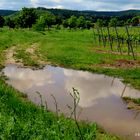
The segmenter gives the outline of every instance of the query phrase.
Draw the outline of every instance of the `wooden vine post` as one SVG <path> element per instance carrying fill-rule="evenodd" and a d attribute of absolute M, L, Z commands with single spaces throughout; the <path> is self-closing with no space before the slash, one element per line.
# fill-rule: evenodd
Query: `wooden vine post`
<path fill-rule="evenodd" d="M 116 25 L 114 27 L 117 39 L 117 44 L 118 42 L 117 46 L 118 50 L 122 55 L 121 48 L 119 38 L 119 37 Z"/>
<path fill-rule="evenodd" d="M 113 51 L 112 43 L 110 35 L 110 30 L 108 26 L 107 28 L 108 38 L 109 40 L 111 51 Z"/>
<path fill-rule="evenodd" d="M 102 40 L 104 48 L 106 46 L 103 34 L 102 26 L 101 28 L 100 26 Z"/>
<path fill-rule="evenodd" d="M 128 54 L 130 50 L 132 54 L 134 60 L 136 60 L 133 48 L 130 36 L 129 31 L 127 26 L 125 26 L 126 31 L 128 39 Z"/>

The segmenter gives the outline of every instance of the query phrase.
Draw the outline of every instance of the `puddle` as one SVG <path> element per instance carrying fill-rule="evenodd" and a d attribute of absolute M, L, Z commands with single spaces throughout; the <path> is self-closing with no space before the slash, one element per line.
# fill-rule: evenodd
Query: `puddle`
<path fill-rule="evenodd" d="M 135 136 L 138 133 L 140 133 L 140 114 L 133 110 L 128 110 L 125 102 L 121 98 L 122 93 L 125 87 L 125 86 L 119 79 L 97 74 L 94 74 L 87 72 L 73 70 L 57 67 L 47 66 L 40 70 L 34 70 L 27 68 L 19 68 L 14 65 L 9 65 L 3 70 L 4 74 L 10 79 L 6 82 L 8 83 L 17 89 L 27 94 L 29 99 L 37 104 L 40 104 L 40 98 L 36 91 L 40 92 L 42 96 L 43 102 L 47 101 L 48 108 L 53 111 L 55 110 L 54 100 L 51 95 L 55 97 L 58 104 L 60 111 L 69 116 L 70 111 L 67 105 L 72 106 L 73 102 L 72 98 L 69 93 L 72 91 L 72 87 L 76 88 L 80 94 L 80 101 L 78 105 L 78 109 L 79 119 L 89 121 L 96 122 L 106 130 L 117 135 L 123 136 L 128 138 L 129 137 L 136 140 L 140 138 Z M 124 96 L 127 96 L 135 98 L 140 98 L 140 91 L 127 87 L 124 92 Z"/>

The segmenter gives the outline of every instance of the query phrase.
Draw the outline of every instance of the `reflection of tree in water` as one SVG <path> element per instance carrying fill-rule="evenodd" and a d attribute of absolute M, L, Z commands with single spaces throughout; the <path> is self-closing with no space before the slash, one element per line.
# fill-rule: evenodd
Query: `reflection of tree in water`
<path fill-rule="evenodd" d="M 135 120 L 139 115 L 140 111 L 137 111 L 134 117 Z"/>

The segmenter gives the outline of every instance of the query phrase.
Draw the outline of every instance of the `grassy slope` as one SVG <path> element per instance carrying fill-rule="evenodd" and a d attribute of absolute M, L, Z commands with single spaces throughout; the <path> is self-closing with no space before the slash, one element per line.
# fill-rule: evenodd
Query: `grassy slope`
<path fill-rule="evenodd" d="M 14 30 L 10 29 L 12 30 L 6 29 L 0 29 L 0 59 L 1 57 L 0 61 L 0 65 L 4 65 L 4 50 L 5 50 L 10 47 L 13 46 L 21 47 L 22 46 L 26 46 L 36 41 L 38 41 L 38 33 L 32 32 L 33 33 L 29 33 L 28 29 L 27 31 L 25 30 Z"/>
<path fill-rule="evenodd" d="M 36 106 L 30 102 L 25 99 L 24 96 L 17 91 L 5 84 L 1 76 L 0 81 L 0 139 L 4 140 L 13 139 L 22 139 L 27 140 L 31 139 L 35 140 L 42 140 L 47 139 L 51 140 L 58 139 L 67 139 L 65 140 L 72 139 L 80 139 L 80 137 L 76 126 L 74 121 L 67 119 L 62 116 L 57 120 L 57 117 L 53 113 L 46 111 L 45 111 L 41 108 Z M 0 46 L 0 64 L 2 65 L 4 64 L 3 59 L 4 61 L 4 50 L 9 47 L 15 45 L 13 46 L 17 46 L 17 49 L 24 49 L 32 44 L 37 42 L 41 44 L 46 44 L 45 40 L 50 34 L 50 40 L 55 41 L 53 40 L 55 33 L 51 33 L 44 35 L 43 34 L 30 31 L 26 30 L 9 30 L 5 29 L 0 31 L 0 41 L 1 39 Z M 105 133 L 100 133 L 99 130 L 95 124 L 90 124 L 80 123 L 81 130 L 84 138 L 89 139 L 93 135 L 96 139 L 103 140 L 108 140 L 112 139 L 116 140 L 117 138 Z M 28 61 L 25 56 L 23 61 Z M 55 57 L 55 59 L 53 59 L 52 58 L 53 62 L 57 62 Z M 71 50 L 69 47 L 66 51 Z M 67 55 L 62 54 L 65 58 Z M 61 60 L 64 60 L 62 56 L 61 55 Z M 72 53 L 68 53 L 68 57 Z M 51 44 L 50 45 L 50 47 L 54 47 Z M 47 59 L 46 57 L 43 59 Z M 48 40 L 47 43 L 49 43 Z M 58 53 L 60 53 L 59 50 Z M 23 57 L 22 54 L 21 57 Z"/>
<path fill-rule="evenodd" d="M 103 69 L 102 64 L 111 64 L 115 63 L 116 60 L 123 59 L 127 59 L 131 60 L 133 58 L 130 56 L 124 56 L 107 53 L 103 53 L 94 51 L 95 47 L 100 45 L 99 44 L 95 42 L 93 42 L 93 36 L 92 31 L 86 31 L 88 30 L 80 31 L 70 31 L 66 30 L 58 31 L 51 31 L 43 33 L 39 33 L 31 31 L 25 30 L 13 30 L 9 31 L 5 29 L 5 30 L 0 32 L 0 41 L 1 39 L 0 46 L 0 52 L 7 47 L 11 46 L 16 45 L 19 50 L 17 55 L 15 55 L 19 58 L 22 58 L 24 63 L 27 65 L 37 65 L 35 61 L 28 57 L 26 56 L 30 56 L 24 50 L 32 44 L 37 42 L 39 46 L 38 50 L 42 55 L 42 59 L 47 61 L 51 61 L 52 64 L 57 64 L 61 66 L 68 67 L 70 67 L 76 69 L 86 70 L 94 72 L 102 73 L 113 76 L 118 77 L 124 78 L 124 82 L 129 83 L 136 88 L 140 89 L 140 72 L 139 68 L 122 68 L 116 69 L 104 68 Z M 2 53 L 0 53 L 1 55 L 0 64 L 2 64 L 4 58 Z M 108 50 L 108 48 L 98 47 L 98 49 L 103 50 Z"/>
<path fill-rule="evenodd" d="M 31 103 L 26 100 L 21 94 L 13 89 L 13 88 L 9 87 L 0 80 L 0 139 L 5 140 L 11 139 L 15 140 L 16 139 L 20 140 L 18 139 L 30 140 L 28 139 L 37 140 L 42 140 L 47 139 L 51 140 L 58 139 L 66 139 L 64 140 L 73 139 L 80 139 L 79 133 L 76 126 L 74 121 L 69 119 L 65 119 L 62 115 L 57 121 L 57 117 L 53 113 L 46 111 L 42 108 L 37 107 Z M 92 135 L 94 139 L 95 138 L 100 139 L 100 137 L 107 140 L 111 140 L 109 139 L 117 139 L 105 134 L 101 134 L 98 132 L 96 124 L 90 124 L 80 123 L 80 127 L 84 138 L 89 139 L 90 139 Z"/>
<path fill-rule="evenodd" d="M 92 33 L 92 31 L 58 31 L 57 34 L 55 30 L 51 32 L 47 33 L 40 43 L 40 47 L 39 50 L 43 55 L 43 59 L 51 61 L 52 63 L 60 65 L 66 67 L 70 67 L 75 69 L 79 69 L 86 70 L 94 72 L 102 73 L 113 76 L 120 77 L 124 79 L 124 82 L 129 83 L 135 87 L 140 89 L 140 69 L 136 68 L 120 68 L 116 69 L 104 68 L 99 64 L 111 64 L 115 63 L 116 60 L 123 59 L 130 60 L 133 58 L 130 56 L 124 56 L 107 53 L 101 53 L 94 51 L 95 46 L 99 45 L 95 42 L 93 42 Z M 107 48 L 100 47 L 99 49 L 107 50 Z"/>

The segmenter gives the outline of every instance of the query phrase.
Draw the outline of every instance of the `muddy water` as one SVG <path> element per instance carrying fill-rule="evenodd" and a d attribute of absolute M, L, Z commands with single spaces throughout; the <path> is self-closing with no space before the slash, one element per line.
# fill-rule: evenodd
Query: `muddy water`
<path fill-rule="evenodd" d="M 43 102 L 47 101 L 48 108 L 55 112 L 55 108 L 54 101 L 51 94 L 56 98 L 60 111 L 69 116 L 70 112 L 68 106 L 72 106 L 73 103 L 70 94 L 72 87 L 76 88 L 80 94 L 80 101 L 78 105 L 78 113 L 79 119 L 91 121 L 95 121 L 96 122 L 108 131 L 115 134 L 128 138 L 128 137 L 136 140 L 140 138 L 136 136 L 140 131 L 140 114 L 133 110 L 128 110 L 125 102 L 121 99 L 121 95 L 123 90 L 125 86 L 119 79 L 97 74 L 93 74 L 88 72 L 78 71 L 57 67 L 47 66 L 43 68 L 45 69 L 39 70 L 32 70 L 28 68 L 19 68 L 14 65 L 8 65 L 3 71 L 5 75 L 9 78 L 8 83 L 17 89 L 27 94 L 30 100 L 40 105 L 40 98 L 36 91 L 40 92 L 42 96 Z M 129 87 L 127 87 L 124 92 L 124 96 L 135 97 L 135 98 L 140 97 L 140 92 Z"/>

